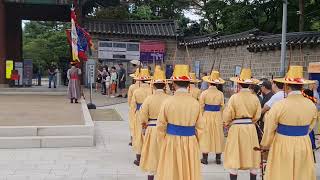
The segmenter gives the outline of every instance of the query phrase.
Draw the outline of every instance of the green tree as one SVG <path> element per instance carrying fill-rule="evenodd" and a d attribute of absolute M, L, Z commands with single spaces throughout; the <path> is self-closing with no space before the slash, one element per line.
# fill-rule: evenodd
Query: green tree
<path fill-rule="evenodd" d="M 65 30 L 71 27 L 69 23 L 54 22 L 30 21 L 25 24 L 23 35 L 23 57 L 26 59 L 32 59 L 34 64 L 37 68 L 42 67 L 41 70 L 47 67 L 51 62 L 55 62 L 56 64 L 60 64 L 60 58 L 70 57 L 70 47 L 68 43 Z"/>

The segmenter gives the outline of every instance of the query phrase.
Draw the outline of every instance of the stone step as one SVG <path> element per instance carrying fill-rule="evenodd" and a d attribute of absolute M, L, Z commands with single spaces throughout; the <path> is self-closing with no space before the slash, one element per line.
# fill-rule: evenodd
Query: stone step
<path fill-rule="evenodd" d="M 64 126 L 37 126 L 39 127 L 33 126 L 0 126 L 0 137 L 13 137 L 34 136 L 93 136 L 94 134 L 94 126 L 92 125 L 68 125 Z"/>
<path fill-rule="evenodd" d="M 0 149 L 5 149 L 26 148 L 53 148 L 72 147 L 89 147 L 94 146 L 95 142 L 94 141 L 94 137 L 92 136 L 25 136 L 23 137 L 0 137 Z"/>

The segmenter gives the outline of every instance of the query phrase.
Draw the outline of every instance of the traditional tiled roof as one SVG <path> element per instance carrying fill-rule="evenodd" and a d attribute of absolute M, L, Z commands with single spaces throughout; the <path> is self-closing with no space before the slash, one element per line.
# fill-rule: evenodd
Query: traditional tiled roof
<path fill-rule="evenodd" d="M 236 46 L 240 45 L 249 44 L 255 41 L 259 40 L 260 36 L 269 34 L 270 33 L 263 32 L 258 29 L 253 29 L 251 30 L 250 30 L 239 33 L 223 36 L 220 37 L 216 39 L 212 39 L 208 44 L 211 48 L 219 48 L 229 46 Z"/>
<path fill-rule="evenodd" d="M 180 47 L 181 46 L 185 46 L 188 45 L 186 46 L 197 47 L 202 47 L 207 46 L 209 42 L 213 39 L 218 38 L 219 33 L 217 32 L 215 33 L 214 33 L 202 36 L 189 37 L 185 37 L 184 39 L 179 42 Z"/>
<path fill-rule="evenodd" d="M 229 46 L 235 46 L 239 45 L 248 44 L 259 39 L 259 36 L 261 36 L 269 34 L 270 33 L 263 32 L 258 29 L 253 29 L 243 32 L 229 35 L 221 36 L 220 33 L 216 33 L 208 35 L 196 37 L 188 38 L 183 39 L 185 40 L 180 41 L 179 45 L 182 46 L 188 45 L 188 46 L 196 48 L 197 47 L 209 46 L 212 48 L 219 48 Z"/>
<path fill-rule="evenodd" d="M 320 43 L 320 32 L 294 32 L 292 33 L 287 33 L 287 41 L 286 43 L 288 47 L 292 46 L 293 47 L 297 46 L 298 47 L 306 45 L 314 46 L 315 45 L 319 45 Z M 259 41 L 257 41 L 249 45 L 247 49 L 251 52 L 265 51 L 272 50 L 279 48 L 281 48 L 281 42 L 282 38 L 281 34 L 273 34 L 275 35 L 263 36 L 259 37 Z"/>
<path fill-rule="evenodd" d="M 89 19 L 85 19 L 83 22 L 84 27 L 92 34 L 107 34 L 119 36 L 127 36 L 150 37 L 156 37 L 175 38 L 180 35 L 179 27 L 175 21 L 171 20 L 144 21 L 115 21 L 103 20 Z"/>

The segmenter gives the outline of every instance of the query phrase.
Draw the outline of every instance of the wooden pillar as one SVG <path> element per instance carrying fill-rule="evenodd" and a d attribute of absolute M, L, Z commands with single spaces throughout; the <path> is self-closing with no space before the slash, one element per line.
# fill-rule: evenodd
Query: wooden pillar
<path fill-rule="evenodd" d="M 0 84 L 4 84 L 5 82 L 5 69 L 6 51 L 6 41 L 5 21 L 5 10 L 4 1 L 2 0 L 0 0 Z"/>
<path fill-rule="evenodd" d="M 22 24 L 21 26 L 22 21 L 19 16 L 19 14 L 17 14 L 15 9 L 13 8 L 8 7 L 7 9 L 6 20 L 6 37 L 7 55 L 7 59 L 9 59 L 20 62 L 21 60 L 22 62 Z"/>

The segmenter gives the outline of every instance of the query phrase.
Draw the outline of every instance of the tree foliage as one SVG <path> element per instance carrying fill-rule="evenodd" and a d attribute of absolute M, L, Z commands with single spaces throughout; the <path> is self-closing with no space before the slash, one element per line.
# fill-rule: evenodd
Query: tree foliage
<path fill-rule="evenodd" d="M 63 58 L 70 57 L 70 50 L 69 45 L 67 41 L 65 30 L 71 26 L 67 23 L 55 22 L 30 21 L 25 23 L 24 31 L 23 36 L 23 55 L 24 59 L 32 59 L 35 66 L 45 68 L 52 62 L 59 64 L 62 57 Z"/>

